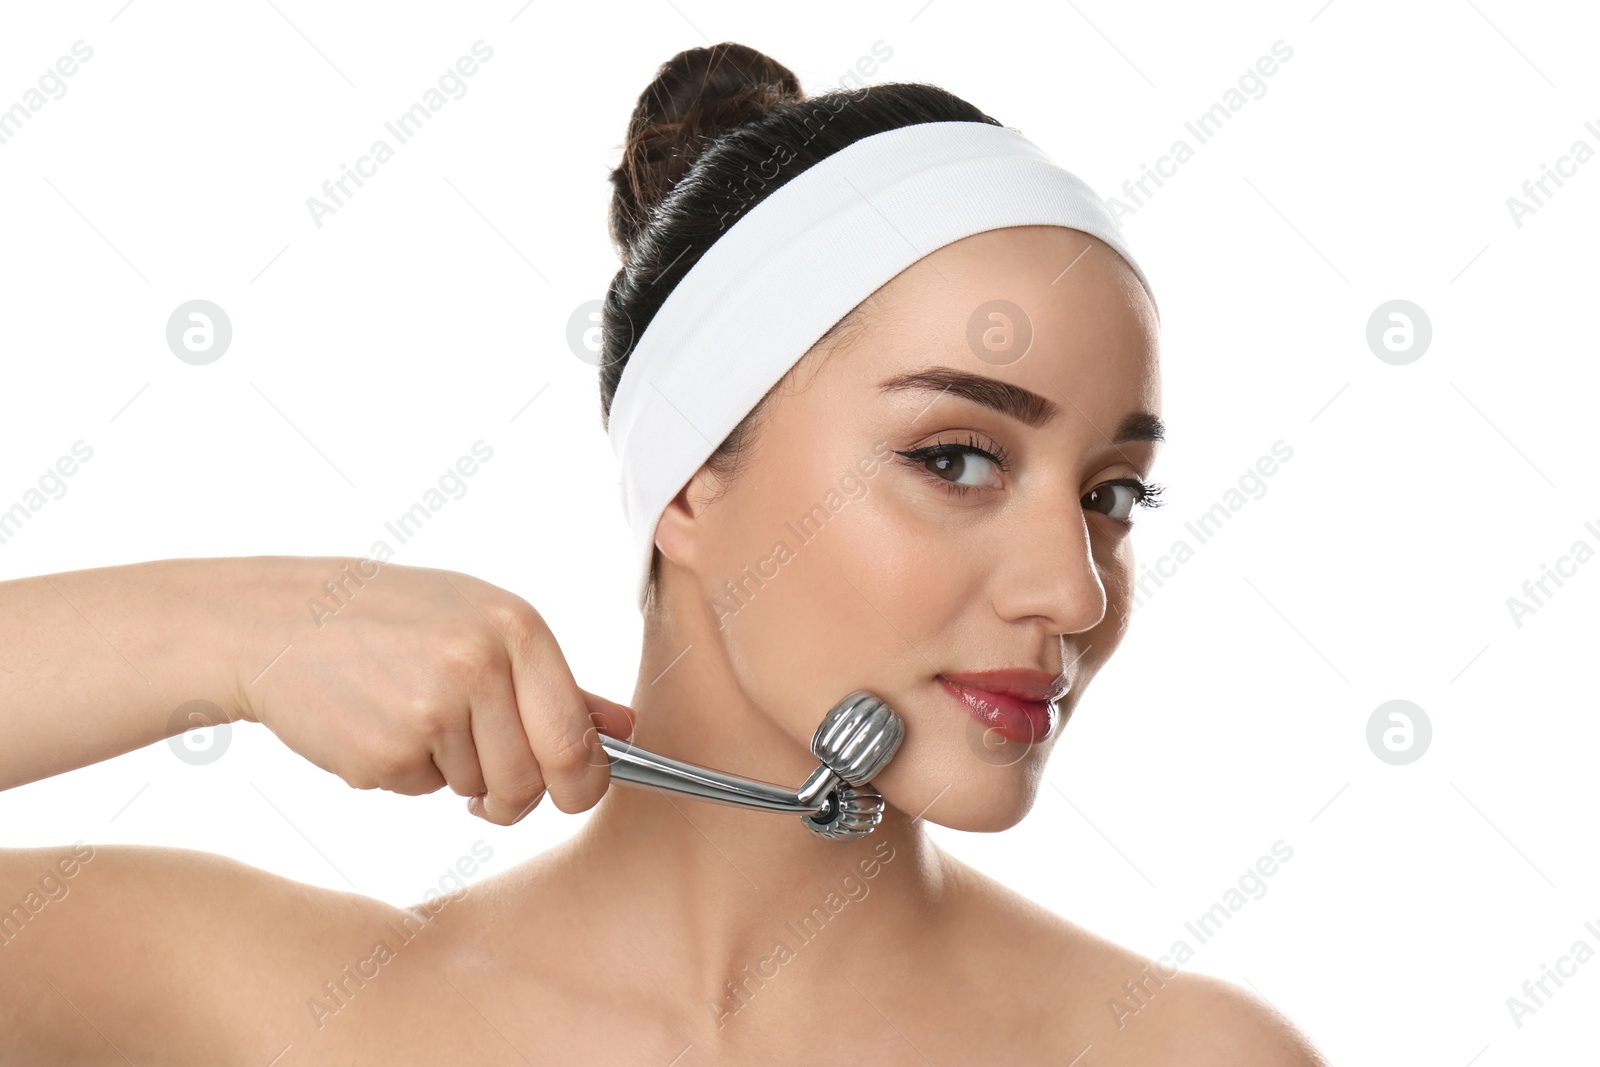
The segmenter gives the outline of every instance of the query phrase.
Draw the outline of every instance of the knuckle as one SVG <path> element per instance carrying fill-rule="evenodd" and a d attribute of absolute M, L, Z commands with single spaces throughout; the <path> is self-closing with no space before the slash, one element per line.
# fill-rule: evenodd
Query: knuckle
<path fill-rule="evenodd" d="M 489 615 L 512 648 L 526 653 L 535 647 L 549 632 L 543 617 L 526 599 L 513 595 L 509 595 L 490 609 Z"/>
<path fill-rule="evenodd" d="M 406 750 L 396 746 L 390 746 L 379 750 L 373 754 L 370 761 L 376 781 L 384 788 L 393 790 L 393 783 L 399 783 L 406 775 L 412 762 L 409 754 Z"/>
<path fill-rule="evenodd" d="M 456 717 L 450 706 L 438 693 L 429 691 L 415 694 L 409 704 L 408 717 L 410 728 L 428 740 L 436 739 L 453 730 Z"/>
<path fill-rule="evenodd" d="M 503 656 L 497 642 L 488 638 L 481 629 L 464 631 L 445 639 L 442 645 L 442 656 L 452 676 L 459 679 L 471 680 L 497 664 Z"/>

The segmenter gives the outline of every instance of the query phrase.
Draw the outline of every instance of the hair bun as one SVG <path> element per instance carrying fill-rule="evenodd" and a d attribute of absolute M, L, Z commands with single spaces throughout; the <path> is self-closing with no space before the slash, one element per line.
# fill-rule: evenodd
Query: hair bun
<path fill-rule="evenodd" d="M 631 249 L 656 208 L 706 148 L 721 133 L 752 121 L 780 105 L 805 99 L 794 72 L 761 52 L 732 41 L 682 51 L 661 65 L 655 77 L 639 97 L 631 117 L 621 162 L 610 174 L 613 192 L 609 221 L 610 236 L 624 262 L 631 258 Z"/>

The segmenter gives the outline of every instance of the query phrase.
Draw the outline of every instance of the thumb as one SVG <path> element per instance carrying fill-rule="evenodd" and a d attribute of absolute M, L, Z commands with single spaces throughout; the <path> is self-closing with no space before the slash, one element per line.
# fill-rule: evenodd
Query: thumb
<path fill-rule="evenodd" d="M 628 739 L 631 735 L 637 718 L 628 707 L 584 690 L 580 686 L 579 691 L 583 697 L 592 721 L 604 733 L 620 739 Z"/>

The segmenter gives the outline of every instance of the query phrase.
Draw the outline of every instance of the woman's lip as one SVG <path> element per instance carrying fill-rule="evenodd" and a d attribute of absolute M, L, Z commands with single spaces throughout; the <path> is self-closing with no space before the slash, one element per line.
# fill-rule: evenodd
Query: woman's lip
<path fill-rule="evenodd" d="M 1008 741 L 1026 744 L 1042 742 L 1051 734 L 1058 717 L 1055 706 L 1045 701 L 1031 701 L 959 684 L 939 675 L 938 682 L 976 721 Z"/>
<path fill-rule="evenodd" d="M 956 684 L 980 690 L 1009 696 L 1019 700 L 1035 702 L 1048 702 L 1061 699 L 1070 685 L 1063 672 L 1053 675 L 1033 668 L 1011 667 L 972 672 L 941 672 L 940 676 Z"/>

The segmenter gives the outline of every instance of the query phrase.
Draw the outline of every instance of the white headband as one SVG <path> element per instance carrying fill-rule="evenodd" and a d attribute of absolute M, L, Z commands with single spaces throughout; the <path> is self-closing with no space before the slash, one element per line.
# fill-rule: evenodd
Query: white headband
<path fill-rule="evenodd" d="M 1056 225 L 1092 234 L 1116 250 L 1150 293 L 1151 285 L 1125 245 L 1108 207 L 1084 181 L 1053 163 L 1041 149 L 1012 128 L 980 122 L 948 121 L 916 124 L 868 136 L 819 161 L 771 193 L 719 236 L 667 296 L 628 358 L 608 412 L 608 436 L 620 461 L 622 506 L 630 529 L 639 609 L 644 610 L 657 523 L 668 504 L 760 400 L 837 321 L 902 270 L 945 245 L 983 231 L 1024 225 Z"/>

